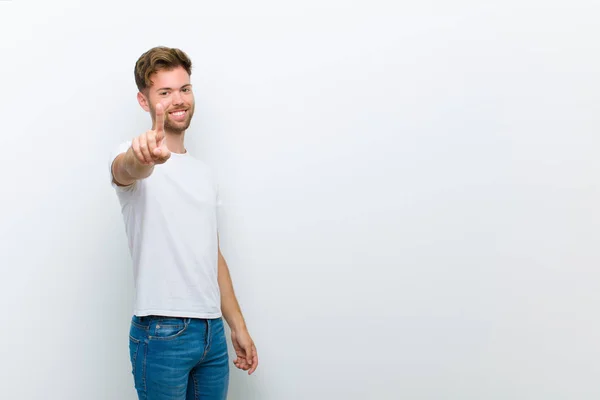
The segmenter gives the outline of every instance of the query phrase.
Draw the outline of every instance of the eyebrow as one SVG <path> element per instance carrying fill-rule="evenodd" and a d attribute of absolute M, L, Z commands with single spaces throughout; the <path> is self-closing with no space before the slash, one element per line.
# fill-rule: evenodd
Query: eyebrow
<path fill-rule="evenodd" d="M 164 87 L 162 88 L 156 89 L 156 92 L 164 90 L 172 90 L 172 88 L 168 87 Z M 181 87 L 181 89 L 182 89 L 189 86 L 190 87 L 192 86 L 191 82 L 190 84 L 186 84 Z"/>

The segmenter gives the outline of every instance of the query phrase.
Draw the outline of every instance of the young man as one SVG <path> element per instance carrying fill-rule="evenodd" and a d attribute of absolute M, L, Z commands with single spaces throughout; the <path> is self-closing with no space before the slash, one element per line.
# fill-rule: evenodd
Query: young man
<path fill-rule="evenodd" d="M 237 368 L 253 373 L 259 364 L 256 349 L 249 334 L 234 292 L 228 268 L 219 248 L 217 226 L 218 188 L 207 165 L 189 154 L 184 146 L 184 138 L 194 113 L 194 96 L 190 79 L 192 64 L 187 55 L 178 48 L 156 47 L 141 55 L 135 66 L 135 78 L 138 89 L 137 99 L 141 107 L 151 115 L 152 129 L 119 146 L 110 159 L 111 180 L 120 201 L 133 263 L 135 286 L 135 302 L 130 331 L 130 355 L 135 385 L 139 398 L 149 400 L 226 399 L 229 379 L 229 361 L 223 322 L 223 316 L 231 329 L 231 338 L 237 357 L 233 362 Z"/>

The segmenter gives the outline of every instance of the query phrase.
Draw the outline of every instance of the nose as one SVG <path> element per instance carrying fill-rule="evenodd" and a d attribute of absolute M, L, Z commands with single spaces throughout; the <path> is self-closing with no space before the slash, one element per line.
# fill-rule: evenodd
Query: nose
<path fill-rule="evenodd" d="M 183 102 L 181 94 L 180 95 L 179 91 L 174 91 L 172 95 L 172 101 L 173 105 L 179 105 L 183 104 Z"/>

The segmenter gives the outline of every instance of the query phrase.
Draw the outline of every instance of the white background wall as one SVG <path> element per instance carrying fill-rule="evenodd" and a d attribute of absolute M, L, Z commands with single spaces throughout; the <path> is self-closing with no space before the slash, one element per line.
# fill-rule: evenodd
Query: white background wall
<path fill-rule="evenodd" d="M 232 367 L 230 399 L 291 400 L 304 399 L 598 399 L 600 366 L 599 177 L 600 78 L 598 3 L 593 1 L 478 0 L 401 2 L 301 1 L 148 2 L 0 1 L 1 238 L 0 398 L 5 399 L 134 399 L 127 346 L 133 287 L 130 259 L 117 199 L 107 180 L 107 155 L 118 143 L 150 128 L 149 117 L 136 103 L 133 67 L 138 56 L 155 45 L 179 46 L 191 56 L 197 105 L 187 147 L 217 169 L 225 203 L 221 224 L 222 249 L 230 267 L 237 293 L 259 352 L 261 367 L 251 378 Z"/>

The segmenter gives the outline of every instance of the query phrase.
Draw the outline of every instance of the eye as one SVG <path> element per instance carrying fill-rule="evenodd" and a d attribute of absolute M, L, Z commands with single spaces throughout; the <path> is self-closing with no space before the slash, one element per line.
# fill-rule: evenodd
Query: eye
<path fill-rule="evenodd" d="M 163 96 L 168 94 L 168 92 L 166 91 L 161 91 L 163 92 L 159 92 L 159 95 Z"/>
<path fill-rule="evenodd" d="M 191 88 L 187 88 L 187 87 L 182 90 L 187 93 L 187 92 L 191 92 Z"/>

